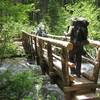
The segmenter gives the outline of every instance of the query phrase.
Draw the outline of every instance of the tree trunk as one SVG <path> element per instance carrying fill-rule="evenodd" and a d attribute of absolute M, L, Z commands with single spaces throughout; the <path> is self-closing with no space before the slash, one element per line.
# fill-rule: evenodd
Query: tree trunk
<path fill-rule="evenodd" d="M 97 8 L 98 7 L 100 7 L 100 0 L 95 0 Z"/>
<path fill-rule="evenodd" d="M 40 7 L 39 5 L 40 13 L 40 19 L 42 19 L 47 12 L 48 10 L 48 0 L 39 0 L 39 3 Z"/>

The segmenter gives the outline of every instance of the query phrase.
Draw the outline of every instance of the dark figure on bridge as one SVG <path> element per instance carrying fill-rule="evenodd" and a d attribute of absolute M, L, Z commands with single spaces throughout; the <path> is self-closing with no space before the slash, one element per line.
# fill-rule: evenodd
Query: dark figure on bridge
<path fill-rule="evenodd" d="M 36 35 L 44 37 L 47 37 L 47 33 L 48 34 L 45 28 L 45 25 L 42 23 L 40 23 L 37 29 L 36 34 Z"/>
<path fill-rule="evenodd" d="M 89 23 L 86 19 L 79 17 L 81 18 L 73 18 L 72 21 L 71 25 L 68 30 L 68 33 L 65 33 L 65 35 L 69 35 L 70 37 L 70 41 L 73 45 L 73 49 L 69 52 L 69 60 L 74 63 L 76 64 L 76 68 L 71 68 L 71 74 L 76 74 L 79 78 L 81 74 L 81 69 L 82 55 L 85 55 L 86 53 L 83 47 L 85 45 L 88 43 L 87 37 L 88 35 L 88 31 L 87 27 L 89 24 Z"/>

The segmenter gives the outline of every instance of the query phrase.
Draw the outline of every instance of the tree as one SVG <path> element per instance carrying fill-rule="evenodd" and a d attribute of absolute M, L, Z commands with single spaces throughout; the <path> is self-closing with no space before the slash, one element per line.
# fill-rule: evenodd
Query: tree
<path fill-rule="evenodd" d="M 13 37 L 18 36 L 22 29 L 28 29 L 29 25 L 29 20 L 28 13 L 32 11 L 33 10 L 35 10 L 35 8 L 33 4 L 24 4 L 16 2 L 12 0 L 0 0 L 0 42 L 1 40 L 0 49 L 0 58 L 2 58 L 10 49 L 10 51 L 12 51 L 13 54 L 13 52 L 16 53 L 12 50 L 11 49 L 13 49 L 14 48 L 10 48 L 8 47 L 10 47 L 10 44 L 13 44 Z M 10 55 L 12 53 L 10 52 L 9 52 Z M 9 48 L 8 50 L 7 48 Z"/>
<path fill-rule="evenodd" d="M 95 2 L 98 8 L 99 6 L 100 8 L 100 0 L 95 0 Z"/>

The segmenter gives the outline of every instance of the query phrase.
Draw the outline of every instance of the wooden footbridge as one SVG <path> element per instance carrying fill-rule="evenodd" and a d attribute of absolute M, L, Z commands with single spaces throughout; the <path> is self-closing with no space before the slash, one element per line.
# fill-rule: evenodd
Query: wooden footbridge
<path fill-rule="evenodd" d="M 63 41 L 60 39 L 65 37 L 61 36 L 58 36 L 48 35 L 48 37 L 44 37 L 36 36 L 34 33 L 30 34 L 26 32 L 23 31 L 22 34 L 22 43 L 26 53 L 30 58 L 30 56 L 34 59 L 32 60 L 36 60 L 39 65 L 41 66 L 42 72 L 44 74 L 48 74 L 50 77 L 53 83 L 56 83 L 61 89 L 64 92 L 65 100 L 74 100 L 78 99 L 78 97 L 77 95 L 81 95 L 89 93 L 89 94 L 94 93 L 95 93 L 96 89 L 96 88 L 100 88 L 100 84 L 97 84 L 98 77 L 100 68 L 100 41 L 97 41 L 89 40 L 89 44 L 96 48 L 96 58 L 93 60 L 90 59 L 86 57 L 83 57 L 83 59 L 90 63 L 94 66 L 93 69 L 93 74 L 91 75 L 87 75 L 87 73 L 83 73 L 81 77 L 82 78 L 77 78 L 77 76 L 75 76 L 71 75 L 70 71 L 70 67 L 75 67 L 75 64 L 69 61 L 68 57 L 68 53 L 73 47 L 73 45 L 69 42 Z M 100 100 L 100 98 L 92 95 L 93 96 L 87 97 L 85 95 L 85 99 L 83 98 L 82 100 Z M 80 100 L 82 99 L 79 99 Z"/>

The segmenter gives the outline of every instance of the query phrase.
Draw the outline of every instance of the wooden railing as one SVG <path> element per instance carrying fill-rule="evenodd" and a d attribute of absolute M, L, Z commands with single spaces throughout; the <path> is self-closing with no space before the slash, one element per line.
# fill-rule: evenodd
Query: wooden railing
<path fill-rule="evenodd" d="M 88 58 L 83 56 L 83 59 L 87 61 L 93 65 L 94 65 L 93 74 L 94 75 L 90 76 L 85 73 L 83 73 L 84 76 L 90 80 L 93 80 L 96 84 L 98 79 L 100 68 L 100 41 L 88 40 L 90 45 L 95 48 L 96 52 L 96 57 L 93 59 Z"/>
<path fill-rule="evenodd" d="M 29 34 L 29 33 L 23 31 L 23 33 L 22 37 L 26 37 L 29 37 L 27 38 L 26 39 L 26 40 L 23 38 L 23 42 L 24 41 L 28 42 L 30 39 L 28 38 L 32 38 L 33 40 L 34 47 L 35 51 L 35 54 L 37 62 L 38 63 L 41 65 L 43 64 L 44 59 L 46 59 L 48 63 L 49 69 L 49 73 L 52 72 L 54 66 L 54 62 L 53 61 L 55 58 L 59 60 L 60 62 L 61 60 L 61 66 L 57 69 L 62 70 L 62 75 L 63 73 L 65 83 L 69 84 L 70 83 L 66 81 L 69 81 L 69 76 L 67 75 L 68 71 L 68 67 L 70 66 L 74 66 L 73 65 L 72 63 L 68 61 L 68 53 L 72 48 L 73 47 L 71 43 L 69 42 L 58 40 L 50 38 L 42 37 L 37 36 L 33 34 Z M 53 50 L 53 46 L 59 47 L 61 50 L 61 57 L 58 56 L 54 54 Z M 62 69 L 60 68 L 62 65 Z M 56 63 L 55 66 L 57 66 Z M 60 71 L 59 73 L 61 73 Z"/>
<path fill-rule="evenodd" d="M 70 74 L 69 68 L 72 67 L 76 67 L 74 66 L 76 65 L 69 61 L 68 56 L 70 49 L 71 51 L 73 47 L 72 43 L 65 41 L 61 41 L 64 39 L 63 35 L 61 40 L 60 36 L 56 36 L 56 37 L 52 35 L 48 35 L 48 37 L 44 37 L 36 36 L 34 33 L 30 34 L 26 32 L 22 31 L 22 39 L 23 45 L 26 50 L 26 54 L 27 53 L 35 57 L 35 59 L 37 62 L 41 67 L 42 71 L 45 75 L 46 72 L 50 77 L 55 77 L 55 80 L 58 85 L 64 92 L 66 100 L 71 100 L 71 96 L 73 93 L 73 91 L 79 91 L 82 90 L 81 92 L 83 93 L 83 89 L 86 94 L 87 89 L 88 87 L 91 92 L 91 87 L 92 89 L 96 89 L 98 86 L 100 89 L 100 84 L 97 85 L 97 81 L 100 68 L 100 42 L 98 41 L 89 40 L 89 43 L 94 47 L 96 47 L 96 58 L 93 60 L 89 58 L 85 57 L 82 58 L 84 59 L 90 63 L 94 65 L 93 74 L 94 75 L 90 76 L 85 73 L 83 73 L 83 76 L 89 80 L 91 81 L 84 82 L 82 84 L 82 80 L 80 77 L 80 80 L 78 79 L 81 84 L 77 84 L 75 83 L 76 79 Z M 57 53 L 52 49 L 57 48 L 59 51 L 58 56 Z M 31 48 L 32 49 L 27 49 L 27 48 Z M 74 92 L 76 93 L 78 92 Z M 31 47 L 28 47 L 29 46 Z"/>
<path fill-rule="evenodd" d="M 93 76 L 92 74 L 91 76 L 86 73 L 82 73 L 83 76 L 90 80 L 91 80 L 95 82 L 97 82 L 98 78 L 98 76 L 100 68 L 100 41 L 99 41 L 88 39 L 89 43 L 89 45 L 90 45 L 95 48 L 96 48 L 96 58 L 92 59 L 85 56 L 82 56 L 83 60 L 87 61 L 88 62 L 94 66 L 93 72 Z M 58 40 L 62 39 L 60 40 L 65 40 L 69 41 L 70 39 L 70 37 L 61 36 L 51 35 L 50 34 L 47 36 L 55 39 L 60 39 Z"/>

